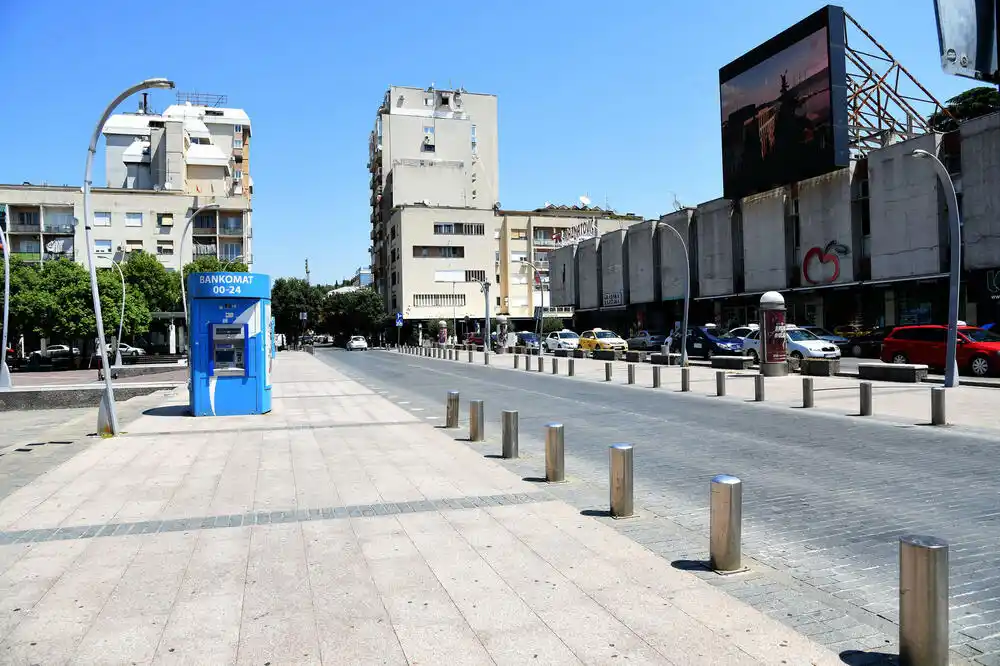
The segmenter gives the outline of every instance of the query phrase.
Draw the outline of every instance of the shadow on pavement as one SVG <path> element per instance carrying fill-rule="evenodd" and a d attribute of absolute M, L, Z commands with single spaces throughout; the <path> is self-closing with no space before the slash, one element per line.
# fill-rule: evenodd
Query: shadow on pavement
<path fill-rule="evenodd" d="M 611 515 L 610 510 L 585 509 L 579 513 L 584 516 L 591 517 L 610 517 Z"/>
<path fill-rule="evenodd" d="M 844 663 L 853 666 L 898 666 L 899 662 L 898 655 L 879 652 L 847 650 L 839 653 L 839 656 Z"/>
<path fill-rule="evenodd" d="M 521 479 L 526 482 L 533 483 L 546 483 L 547 479 L 543 477 L 525 477 Z"/>
<path fill-rule="evenodd" d="M 190 410 L 188 405 L 168 405 L 164 406 L 154 407 L 143 411 L 143 415 L 156 416 L 186 416 L 190 415 Z"/>
<path fill-rule="evenodd" d="M 676 569 L 686 571 L 710 571 L 709 563 L 707 561 L 693 560 L 676 560 L 671 562 L 671 566 Z"/>

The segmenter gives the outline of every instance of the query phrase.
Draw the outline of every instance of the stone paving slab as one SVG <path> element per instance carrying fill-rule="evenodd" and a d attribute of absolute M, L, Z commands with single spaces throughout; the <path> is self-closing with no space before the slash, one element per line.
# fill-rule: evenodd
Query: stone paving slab
<path fill-rule="evenodd" d="M 836 654 L 685 571 L 673 568 L 656 554 L 552 496 L 309 356 L 283 354 L 275 368 L 275 411 L 268 417 L 197 419 L 180 415 L 181 396 L 127 424 L 128 436 L 100 441 L 0 501 L 0 658 L 3 664 L 98 663 L 208 664 L 479 664 L 603 664 L 623 662 L 659 664 L 841 664 Z M 280 424 L 337 422 L 338 427 L 255 429 L 261 419 Z"/>

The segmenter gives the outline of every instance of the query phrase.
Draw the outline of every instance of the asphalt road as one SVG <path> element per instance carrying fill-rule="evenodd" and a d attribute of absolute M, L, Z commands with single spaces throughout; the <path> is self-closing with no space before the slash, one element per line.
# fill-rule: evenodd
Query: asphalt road
<path fill-rule="evenodd" d="M 622 441 L 635 444 L 636 521 L 609 521 L 618 529 L 681 566 L 706 558 L 709 478 L 724 472 L 744 479 L 744 552 L 750 559 L 751 573 L 729 578 L 697 573 L 834 649 L 895 649 L 898 594 L 898 537 L 910 533 L 931 534 L 951 542 L 951 638 L 954 663 L 1000 664 L 1000 495 L 996 479 L 996 440 L 917 426 L 908 427 L 813 412 L 796 412 L 761 404 L 719 403 L 703 395 L 637 389 L 589 381 L 383 352 L 352 353 L 317 349 L 317 356 L 436 424 L 442 424 L 446 391 L 461 390 L 463 423 L 469 398 L 486 400 L 488 441 L 483 454 L 499 454 L 500 409 L 519 410 L 521 459 L 498 462 L 527 477 L 544 473 L 543 425 L 556 420 L 565 424 L 568 484 L 546 486 L 552 493 L 597 516 L 607 507 L 607 446 Z"/>

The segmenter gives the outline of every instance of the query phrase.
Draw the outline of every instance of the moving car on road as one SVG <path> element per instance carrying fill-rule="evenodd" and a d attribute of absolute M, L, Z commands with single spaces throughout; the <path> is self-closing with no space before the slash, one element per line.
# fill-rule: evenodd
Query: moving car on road
<path fill-rule="evenodd" d="M 345 348 L 349 351 L 361 350 L 363 351 L 368 349 L 368 345 L 366 340 L 363 336 L 355 335 L 350 338 Z"/>
<path fill-rule="evenodd" d="M 545 339 L 544 343 L 546 351 L 552 352 L 558 349 L 563 349 L 572 350 L 579 347 L 580 336 L 576 333 L 567 329 L 550 332 Z"/>
<path fill-rule="evenodd" d="M 835 344 L 819 338 L 809 331 L 793 325 L 786 325 L 786 336 L 787 354 L 790 359 L 800 360 L 804 358 L 826 358 L 835 359 L 841 357 L 841 351 Z M 755 364 L 760 362 L 760 330 L 753 332 L 744 342 L 744 353 L 753 358 Z"/>
<path fill-rule="evenodd" d="M 943 368 L 946 364 L 946 351 L 947 327 L 941 325 L 897 326 L 883 341 L 880 357 L 882 361 L 896 363 L 916 363 L 935 368 Z M 1000 367 L 1000 335 L 978 327 L 959 326 L 958 331 L 956 358 L 960 370 L 965 370 L 977 377 L 984 377 L 997 372 Z"/>
<path fill-rule="evenodd" d="M 587 351 L 604 350 L 628 351 L 628 343 L 618 335 L 612 331 L 600 328 L 594 328 L 583 333 L 580 337 L 579 347 Z"/>
<path fill-rule="evenodd" d="M 658 332 L 653 332 L 645 330 L 641 330 L 635 336 L 628 339 L 627 341 L 629 349 L 634 350 L 654 350 L 659 351 L 662 346 L 666 343 L 666 335 Z"/>
<path fill-rule="evenodd" d="M 876 328 L 850 337 L 847 343 L 841 346 L 846 355 L 862 358 L 879 358 L 881 352 L 883 339 L 896 327 L 892 326 Z"/>

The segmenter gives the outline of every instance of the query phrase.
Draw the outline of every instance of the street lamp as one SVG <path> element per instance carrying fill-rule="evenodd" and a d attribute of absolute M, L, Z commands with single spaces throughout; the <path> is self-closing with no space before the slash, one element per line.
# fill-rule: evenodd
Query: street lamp
<path fill-rule="evenodd" d="M 950 266 L 948 332 L 946 350 L 946 365 L 944 387 L 949 388 L 959 385 L 957 359 L 957 335 L 961 265 L 961 237 L 960 214 L 958 208 L 957 194 L 951 177 L 946 167 L 936 156 L 925 150 L 917 149 L 912 152 L 912 157 L 929 159 L 939 179 L 944 187 L 948 210 L 950 233 Z"/>
<path fill-rule="evenodd" d="M 121 102 L 139 91 L 150 89 L 174 89 L 174 82 L 164 78 L 151 78 L 132 86 L 120 94 L 107 106 L 94 129 L 89 145 L 87 154 L 83 187 L 83 212 L 85 220 L 85 236 L 88 265 L 98 338 L 98 344 L 102 354 L 106 348 L 100 299 L 94 257 L 92 236 L 91 187 L 92 166 L 96 153 L 97 143 L 106 121 Z M 105 389 L 98 415 L 98 433 L 104 435 L 119 435 L 119 427 L 110 372 L 104 372 Z"/>
<path fill-rule="evenodd" d="M 122 337 L 123 325 L 126 302 L 126 288 L 124 275 L 119 263 L 112 259 L 110 259 L 112 266 L 118 270 L 121 279 L 122 293 L 122 300 L 116 346 L 116 352 L 113 367 L 120 368 L 122 365 L 122 360 L 120 346 Z"/>
<path fill-rule="evenodd" d="M 490 285 L 488 280 L 476 280 L 479 282 L 481 290 L 484 295 L 485 315 L 485 328 L 483 340 L 484 346 L 484 352 L 488 355 L 490 349 L 491 341 L 490 318 L 490 312 L 489 291 Z"/>
<path fill-rule="evenodd" d="M 671 231 L 677 238 L 681 245 L 684 254 L 685 264 L 685 293 L 683 311 L 681 348 L 681 363 L 682 367 L 686 367 L 688 363 L 688 355 L 686 343 L 687 339 L 689 307 L 690 297 L 690 262 L 687 244 L 681 234 L 671 225 L 664 223 L 663 226 Z"/>
<path fill-rule="evenodd" d="M 544 284 L 541 279 L 541 275 L 539 270 L 536 265 L 525 257 L 522 257 L 520 261 L 523 264 L 530 266 L 533 271 L 533 274 L 538 280 L 540 288 L 541 300 L 541 314 L 536 325 L 536 335 L 538 336 L 539 344 L 539 348 L 541 348 L 541 341 L 543 329 L 544 311 Z M 533 289 L 531 283 L 529 283 L 529 292 Z"/>
<path fill-rule="evenodd" d="M 12 386 L 12 379 L 6 363 L 6 358 L 8 334 L 10 291 L 10 270 L 8 242 L 9 237 L 4 229 L 0 228 L 0 244 L 2 242 L 4 266 L 4 299 L 2 345 L 0 345 L 0 390 L 10 390 Z"/>
<path fill-rule="evenodd" d="M 229 260 L 223 265 L 222 270 L 225 271 L 234 263 L 243 259 L 244 255 L 241 254 Z"/>
<path fill-rule="evenodd" d="M 185 277 L 183 271 L 184 244 L 192 223 L 195 218 L 206 210 L 218 210 L 220 206 L 216 203 L 211 203 L 202 206 L 193 211 L 187 218 L 180 242 L 180 249 L 178 262 L 181 282 L 182 300 L 185 323 L 185 334 L 189 331 L 188 311 L 186 297 Z"/>

